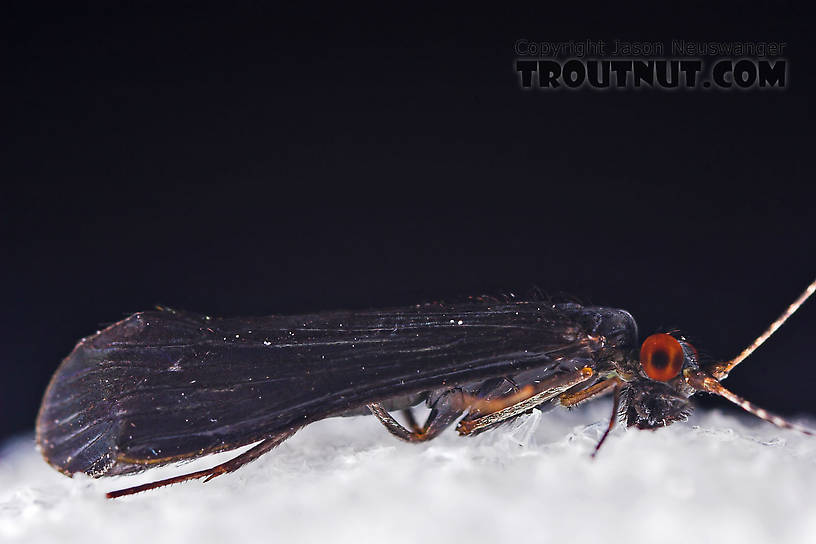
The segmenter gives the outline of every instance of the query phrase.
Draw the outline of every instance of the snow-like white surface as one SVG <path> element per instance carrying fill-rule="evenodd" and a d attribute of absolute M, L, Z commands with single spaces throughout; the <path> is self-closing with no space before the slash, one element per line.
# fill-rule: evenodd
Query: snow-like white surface
<path fill-rule="evenodd" d="M 799 543 L 816 542 L 816 440 L 760 422 L 708 412 L 656 432 L 616 429 L 594 461 L 589 456 L 607 417 L 609 403 L 597 402 L 585 408 L 538 414 L 474 438 L 459 438 L 452 429 L 432 442 L 415 446 L 395 440 L 371 417 L 329 419 L 307 427 L 274 451 L 236 472 L 205 483 L 194 481 L 113 501 L 104 499 L 104 492 L 204 468 L 233 456 L 234 451 L 179 466 L 162 467 L 136 476 L 99 479 L 63 477 L 43 462 L 29 437 L 7 444 L 0 458 L 0 541 L 149 543 L 262 542 L 380 543 L 459 542 L 636 542 Z"/>

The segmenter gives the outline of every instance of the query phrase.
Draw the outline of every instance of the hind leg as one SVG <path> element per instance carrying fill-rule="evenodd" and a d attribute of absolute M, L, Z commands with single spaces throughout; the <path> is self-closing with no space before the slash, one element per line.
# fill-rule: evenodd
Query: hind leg
<path fill-rule="evenodd" d="M 141 492 L 194 479 L 205 478 L 205 482 L 220 475 L 232 472 L 263 455 L 293 435 L 299 428 L 295 428 L 269 437 L 240 455 L 230 460 L 208 469 L 124 489 L 108 492 L 105 496 L 110 499 Z"/>
<path fill-rule="evenodd" d="M 393 436 L 409 442 L 421 442 L 430 440 L 436 437 L 462 415 L 463 411 L 462 392 L 458 389 L 453 389 L 442 394 L 434 403 L 430 413 L 424 424 L 420 427 L 416 421 L 410 409 L 403 410 L 410 429 L 404 426 L 394 419 L 386 409 L 379 403 L 368 404 L 369 409 Z"/>

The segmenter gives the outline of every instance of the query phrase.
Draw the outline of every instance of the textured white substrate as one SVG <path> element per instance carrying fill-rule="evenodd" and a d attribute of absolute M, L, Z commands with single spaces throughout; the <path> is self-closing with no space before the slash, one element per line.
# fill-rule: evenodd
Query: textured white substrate
<path fill-rule="evenodd" d="M 184 542 L 384 542 L 651 542 L 816 542 L 816 440 L 763 423 L 709 412 L 656 432 L 617 429 L 594 461 L 588 457 L 602 429 L 610 404 L 598 401 L 584 409 L 539 414 L 475 438 L 460 438 L 452 430 L 428 444 L 414 445 L 396 441 L 371 417 L 331 419 L 307 427 L 270 454 L 230 475 L 206 483 L 190 482 L 114 501 L 104 500 L 104 492 L 206 467 L 235 455 L 229 452 L 176 467 L 165 467 L 135 476 L 103 479 L 66 478 L 44 464 L 29 437 L 7 444 L 0 459 L 0 541 L 55 542 L 179 543 Z"/>

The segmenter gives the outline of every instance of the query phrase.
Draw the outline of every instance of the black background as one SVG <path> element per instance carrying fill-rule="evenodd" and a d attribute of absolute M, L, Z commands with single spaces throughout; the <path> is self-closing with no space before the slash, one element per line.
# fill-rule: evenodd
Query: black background
<path fill-rule="evenodd" d="M 813 138 L 814 51 L 809 18 L 787 6 L 721 7 L 712 12 L 690 5 L 684 14 L 579 5 L 577 13 L 531 12 L 513 4 L 490 12 L 409 9 L 401 13 L 310 5 L 295 13 L 257 5 L 228 11 L 195 3 L 181 9 L 154 2 L 138 9 L 38 7 L 4 16 L 2 241 L 0 333 L 0 436 L 30 430 L 48 377 L 79 338 L 108 323 L 158 303 L 218 315 L 285 313 L 395 305 L 536 287 L 551 295 L 567 293 L 581 301 L 629 309 L 638 320 L 643 335 L 662 327 L 681 327 L 705 353 L 731 357 L 769 324 L 814 277 Z M 784 41 L 790 66 L 789 89 L 768 91 L 522 91 L 513 68 L 513 42 L 520 38 L 554 41 L 590 39 Z M 783 415 L 813 414 L 815 303 L 811 303 L 728 380 L 730 388 Z"/>

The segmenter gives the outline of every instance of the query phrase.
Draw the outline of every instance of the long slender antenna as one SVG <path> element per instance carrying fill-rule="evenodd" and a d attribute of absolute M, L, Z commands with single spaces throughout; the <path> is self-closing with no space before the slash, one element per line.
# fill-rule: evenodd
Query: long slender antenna
<path fill-rule="evenodd" d="M 696 370 L 688 369 L 684 373 L 687 382 L 693 387 L 699 390 L 704 391 L 718 395 L 726 399 L 752 414 L 779 427 L 790 429 L 797 431 L 810 436 L 816 436 L 816 431 L 807 428 L 788 421 L 780 416 L 773 414 L 762 408 L 750 402 L 727 389 L 716 379 L 701 372 Z"/>
<path fill-rule="evenodd" d="M 712 375 L 719 380 L 726 378 L 732 369 L 749 356 L 771 336 L 775 332 L 779 329 L 790 316 L 796 312 L 799 308 L 816 290 L 816 280 L 814 280 L 804 291 L 786 310 L 778 319 L 771 324 L 765 332 L 758 337 L 753 342 L 734 358 L 728 361 L 713 365 L 709 370 Z"/>

